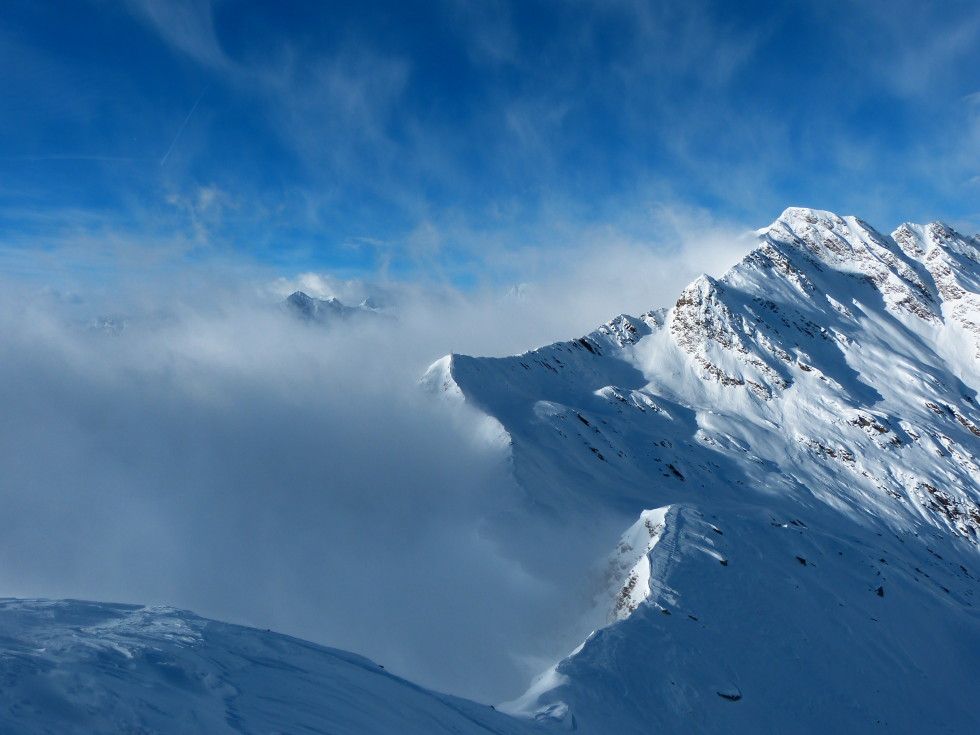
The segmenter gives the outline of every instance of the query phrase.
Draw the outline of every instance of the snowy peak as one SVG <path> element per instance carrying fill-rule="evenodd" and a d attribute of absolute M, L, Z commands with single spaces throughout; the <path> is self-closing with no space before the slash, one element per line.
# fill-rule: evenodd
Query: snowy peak
<path fill-rule="evenodd" d="M 914 258 L 924 266 L 943 305 L 943 315 L 970 335 L 974 348 L 974 357 L 980 357 L 980 240 L 977 236 L 967 237 L 942 223 L 934 223 L 924 226 L 906 223 L 896 230 L 892 237 L 907 255 Z"/>
<path fill-rule="evenodd" d="M 954 258 L 961 256 L 974 263 L 980 262 L 980 241 L 977 236 L 965 236 L 942 222 L 935 222 L 924 226 L 906 222 L 893 233 L 892 237 L 907 255 L 921 261 L 927 262 L 941 254 Z"/>
<path fill-rule="evenodd" d="M 800 245 L 823 262 L 829 264 L 845 265 L 850 262 L 860 263 L 871 258 L 891 260 L 889 244 L 885 238 L 864 221 L 852 216 L 843 217 L 828 211 L 800 208 L 788 208 L 771 226 L 763 231 L 763 236 L 777 242 L 786 242 Z"/>
<path fill-rule="evenodd" d="M 616 551 L 609 560 L 605 578 L 609 580 L 607 594 L 613 599 L 606 616 L 606 624 L 626 618 L 650 597 L 652 581 L 656 585 L 660 580 L 651 564 L 651 553 L 656 545 L 667 535 L 669 514 L 671 531 L 675 525 L 677 509 L 669 506 L 641 512 L 639 519 L 623 534 L 617 546 Z"/>
<path fill-rule="evenodd" d="M 772 225 L 760 232 L 763 240 L 790 244 L 800 248 L 822 263 L 843 271 L 854 270 L 863 272 L 870 267 L 873 271 L 879 263 L 894 267 L 900 255 L 894 242 L 862 220 L 853 216 L 841 216 L 828 211 L 800 208 L 788 208 Z"/>
<path fill-rule="evenodd" d="M 888 307 L 900 313 L 909 313 L 927 321 L 941 321 L 927 276 L 921 265 L 907 256 L 893 239 L 882 234 L 860 219 L 853 217 L 841 217 L 829 212 L 793 208 L 786 211 L 762 236 L 764 241 L 786 252 L 788 248 L 796 248 L 814 261 L 814 265 L 822 270 L 831 269 L 838 272 L 864 278 L 881 293 Z"/>
<path fill-rule="evenodd" d="M 741 386 L 766 401 L 794 383 L 804 371 L 826 376 L 832 371 L 808 358 L 813 351 L 827 355 L 824 341 L 847 340 L 854 321 L 870 317 L 930 340 L 969 342 L 975 355 L 980 354 L 980 240 L 963 236 L 944 224 L 904 225 L 891 236 L 883 235 L 862 220 L 819 210 L 790 208 L 771 226 L 757 232 L 761 243 L 718 281 L 703 275 L 684 290 L 667 319 L 676 344 L 700 367 L 702 376 L 730 387 Z M 940 335 L 947 321 L 959 331 Z"/>
<path fill-rule="evenodd" d="M 860 219 L 812 209 L 790 208 L 771 226 L 759 232 L 768 245 L 795 247 L 814 259 L 818 266 L 827 266 L 841 272 L 864 275 L 877 287 L 890 307 L 913 314 L 927 321 L 941 321 L 943 316 L 936 303 L 954 301 L 980 292 L 980 275 L 976 272 L 980 259 L 980 239 L 965 236 L 940 221 L 925 225 L 905 223 L 889 236 L 885 236 Z M 769 253 L 765 243 L 760 250 Z"/>
<path fill-rule="evenodd" d="M 433 395 L 442 396 L 455 400 L 463 401 L 463 394 L 453 376 L 453 369 L 454 355 L 447 355 L 433 363 L 419 380 L 420 386 Z"/>
<path fill-rule="evenodd" d="M 980 477 L 980 448 L 972 447 L 980 433 L 980 412 L 974 399 L 980 380 L 975 357 L 980 321 L 972 294 L 980 275 L 980 254 L 975 243 L 943 225 L 905 226 L 897 239 L 882 235 L 861 220 L 813 210 L 792 209 L 760 234 L 759 245 L 720 280 L 703 275 L 686 288 L 669 311 L 618 317 L 581 339 L 555 344 L 514 357 L 490 359 L 457 355 L 433 367 L 427 382 L 466 401 L 498 420 L 515 443 L 515 471 L 536 476 L 525 484 L 541 503 L 558 508 L 577 484 L 556 491 L 546 476 L 563 474 L 568 463 L 593 483 L 612 488 L 601 496 L 582 488 L 583 510 L 603 498 L 611 507 L 644 510 L 633 503 L 645 493 L 647 475 L 702 488 L 716 485 L 720 457 L 727 457 L 729 477 L 748 482 L 743 454 L 755 455 L 764 469 L 816 462 L 828 492 L 824 500 L 863 509 L 871 501 L 899 523 L 914 523 L 917 516 L 975 542 L 980 532 L 980 492 L 969 491 Z M 561 463 L 546 454 L 524 464 L 520 447 L 553 447 Z M 949 298 L 942 301 L 932 271 L 947 278 Z M 768 435 L 772 445 L 751 449 Z M 655 496 L 658 507 L 671 498 Z"/>
<path fill-rule="evenodd" d="M 369 299 L 356 306 L 347 306 L 334 297 L 326 299 L 317 299 L 301 291 L 296 291 L 284 299 L 281 303 L 281 307 L 288 313 L 304 321 L 316 323 L 326 323 L 336 320 L 345 320 L 363 315 L 378 315 L 380 310 L 373 301 Z"/>

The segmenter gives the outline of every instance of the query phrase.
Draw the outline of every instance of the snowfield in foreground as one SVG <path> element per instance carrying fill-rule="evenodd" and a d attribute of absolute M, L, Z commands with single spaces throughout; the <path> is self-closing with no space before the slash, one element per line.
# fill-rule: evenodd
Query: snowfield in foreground
<path fill-rule="evenodd" d="M 5 734 L 158 733 L 402 733 L 409 735 L 525 734 L 538 731 L 484 706 L 431 692 L 389 674 L 377 664 L 359 656 L 274 633 L 207 620 L 181 610 L 74 601 L 4 600 L 0 602 L 0 732 Z"/>

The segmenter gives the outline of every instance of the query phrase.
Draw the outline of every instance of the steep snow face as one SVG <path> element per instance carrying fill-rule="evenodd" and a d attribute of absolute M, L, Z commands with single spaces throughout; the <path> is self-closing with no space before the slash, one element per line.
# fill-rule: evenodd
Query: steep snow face
<path fill-rule="evenodd" d="M 668 507 L 643 512 L 637 522 L 623 535 L 609 564 L 607 576 L 611 583 L 613 603 L 608 614 L 608 622 L 625 619 L 642 603 L 647 600 L 653 590 L 652 585 L 658 584 L 660 580 L 652 565 L 651 551 L 667 534 Z M 671 532 L 675 524 L 676 514 L 671 515 Z M 657 554 L 657 560 L 663 558 L 664 554 Z"/>
<path fill-rule="evenodd" d="M 370 733 L 528 734 L 539 731 L 530 723 L 514 720 L 488 707 L 428 691 L 389 674 L 373 662 L 356 655 L 311 644 L 286 636 L 207 620 L 181 610 L 70 601 L 0 600 L 0 682 L 0 730 L 8 734 L 133 733 L 249 733 L 302 732 L 359 735 Z"/>
<path fill-rule="evenodd" d="M 980 619 L 976 607 L 980 566 L 980 410 L 976 404 L 980 378 L 980 242 L 941 224 L 903 226 L 888 237 L 858 219 L 809 209 L 790 209 L 759 234 L 758 246 L 721 279 L 698 278 L 668 311 L 620 317 L 585 337 L 509 358 L 474 358 L 457 355 L 443 365 L 444 383 L 501 423 L 511 438 L 514 476 L 528 494 L 530 513 L 582 528 L 582 547 L 615 546 L 599 519 L 619 518 L 628 531 L 612 564 L 618 583 L 599 572 L 594 593 L 616 621 L 596 632 L 512 708 L 592 732 L 702 731 L 753 732 L 787 727 L 797 732 L 856 731 L 887 723 L 936 732 L 961 729 L 972 719 L 966 704 L 979 696 Z M 662 530 L 647 528 L 651 508 L 667 508 Z"/>
<path fill-rule="evenodd" d="M 520 703 L 513 711 L 553 718 L 556 724 L 590 733 L 702 732 L 719 733 L 795 732 L 804 733 L 893 731 L 904 732 L 964 732 L 974 727 L 980 633 L 974 599 L 978 584 L 975 553 L 953 539 L 871 532 L 858 523 L 810 508 L 795 517 L 784 514 L 790 505 L 771 504 L 768 508 L 680 508 L 673 529 L 648 553 L 652 594 L 624 619 L 597 631 L 550 673 L 551 687 Z"/>

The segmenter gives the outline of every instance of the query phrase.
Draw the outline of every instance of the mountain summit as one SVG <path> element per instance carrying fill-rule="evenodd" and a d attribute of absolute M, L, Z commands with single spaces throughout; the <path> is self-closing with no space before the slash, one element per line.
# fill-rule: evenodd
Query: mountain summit
<path fill-rule="evenodd" d="M 368 298 L 356 306 L 347 306 L 334 297 L 323 299 L 314 298 L 302 291 L 296 291 L 285 298 L 280 304 L 281 308 L 287 313 L 306 322 L 321 323 L 329 323 L 336 320 L 345 320 L 364 315 L 374 316 L 382 312 L 376 300 Z"/>

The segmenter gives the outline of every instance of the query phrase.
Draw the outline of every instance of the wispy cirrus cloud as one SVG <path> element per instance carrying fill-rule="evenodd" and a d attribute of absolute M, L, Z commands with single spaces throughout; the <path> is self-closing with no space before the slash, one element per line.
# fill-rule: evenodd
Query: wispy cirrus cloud
<path fill-rule="evenodd" d="M 970 81 L 961 71 L 970 59 L 977 57 L 980 38 L 980 9 L 972 2 L 954 2 L 938 5 L 905 0 L 887 3 L 856 3 L 849 0 L 835 0 L 828 3 L 813 4 L 807 10 L 822 23 L 833 27 L 837 37 L 826 49 L 831 61 L 844 65 L 854 73 L 852 80 L 842 79 L 844 86 L 869 83 L 883 85 L 892 93 L 911 99 L 936 99 Z"/>
<path fill-rule="evenodd" d="M 133 14 L 154 29 L 167 43 L 206 67 L 223 72 L 234 72 L 235 65 L 223 50 L 217 36 L 214 20 L 215 3 L 210 0 L 172 0 L 168 2 L 155 2 L 151 0 L 123 0 Z"/>
<path fill-rule="evenodd" d="M 479 3 L 442 2 L 415 8 L 375 0 L 362 7 L 327 6 L 271 11 L 249 2 L 156 3 L 132 0 L 122 6 L 93 3 L 94 28 L 139 47 L 132 70 L 93 56 L 91 63 L 108 74 L 76 116 L 99 114 L 109 99 L 118 111 L 110 144 L 18 149 L 39 185 L 27 191 L 68 191 L 80 178 L 68 166 L 89 166 L 71 205 L 86 197 L 103 211 L 156 213 L 159 232 L 175 227 L 173 202 L 188 200 L 198 188 L 217 187 L 241 205 L 207 234 L 292 268 L 321 267 L 410 270 L 423 264 L 446 274 L 479 271 L 481 259 L 532 240 L 555 241 L 578 229 L 619 224 L 657 203 L 709 208 L 729 219 L 764 225 L 790 202 L 859 213 L 876 221 L 964 216 L 973 209 L 962 186 L 973 177 L 969 115 L 957 112 L 975 50 L 976 10 L 962 3 L 943 13 L 914 3 L 895 9 L 840 0 L 828 5 L 795 2 L 768 9 L 702 0 L 685 4 L 633 2 Z M 58 49 L 37 41 L 27 48 L 52 80 L 65 67 Z M 193 210 L 184 207 L 182 229 L 195 228 Z M 384 241 L 384 247 L 347 248 L 347 244 Z M 109 80 L 123 80 L 114 98 Z M 950 114 L 928 114 L 939 103 Z"/>

